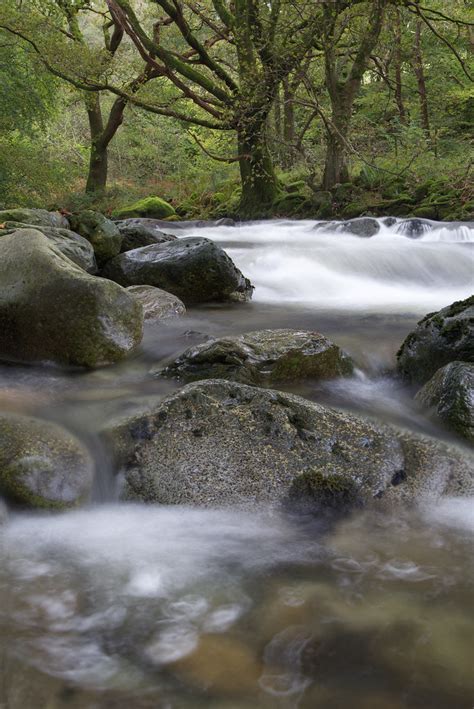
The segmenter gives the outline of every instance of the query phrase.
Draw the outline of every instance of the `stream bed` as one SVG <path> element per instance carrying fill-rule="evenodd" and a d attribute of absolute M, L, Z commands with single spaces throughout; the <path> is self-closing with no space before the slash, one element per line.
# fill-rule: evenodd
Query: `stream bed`
<path fill-rule="evenodd" d="M 116 471 L 97 433 L 105 420 L 128 411 L 147 398 L 165 396 L 180 386 L 177 382 L 150 377 L 150 370 L 209 337 L 261 329 L 287 327 L 320 331 L 350 353 L 358 366 L 353 378 L 322 383 L 309 381 L 285 388 L 313 400 L 463 445 L 455 436 L 425 416 L 412 399 L 414 391 L 394 377 L 395 352 L 422 316 L 471 295 L 474 289 L 474 224 L 432 224 L 417 230 L 399 219 L 387 227 L 381 219 L 378 233 L 368 239 L 310 221 L 274 221 L 236 227 L 221 226 L 179 231 L 179 235 L 204 235 L 222 246 L 256 287 L 251 303 L 194 307 L 182 318 L 147 328 L 140 351 L 123 364 L 88 373 L 47 368 L 0 365 L 0 409 L 34 414 L 64 424 L 86 443 L 96 462 L 95 493 L 87 508 L 60 514 L 12 512 L 0 528 L 0 709 L 186 709 L 317 708 L 400 709 L 471 709 L 474 699 L 474 619 L 472 611 L 474 592 L 474 499 L 446 499 L 435 505 L 389 514 L 359 512 L 328 527 L 309 517 L 288 515 L 274 508 L 213 510 L 118 503 Z"/>

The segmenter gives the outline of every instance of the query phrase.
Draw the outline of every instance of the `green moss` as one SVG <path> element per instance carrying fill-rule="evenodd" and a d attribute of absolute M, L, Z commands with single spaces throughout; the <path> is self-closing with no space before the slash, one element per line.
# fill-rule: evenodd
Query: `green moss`
<path fill-rule="evenodd" d="M 114 211 L 112 216 L 119 219 L 134 218 L 140 217 L 147 218 L 166 219 L 175 215 L 175 210 L 169 203 L 157 196 L 151 196 L 142 199 L 126 207 L 120 208 Z"/>
<path fill-rule="evenodd" d="M 288 494 L 289 501 L 295 503 L 310 503 L 324 509 L 342 511 L 358 506 L 360 499 L 356 483 L 351 478 L 340 475 L 330 474 L 324 474 L 318 469 L 308 469 L 294 479 Z"/>

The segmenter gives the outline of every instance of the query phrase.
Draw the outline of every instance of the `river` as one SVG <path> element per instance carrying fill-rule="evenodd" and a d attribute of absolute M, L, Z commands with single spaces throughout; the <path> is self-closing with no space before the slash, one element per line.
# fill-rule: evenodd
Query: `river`
<path fill-rule="evenodd" d="M 213 239 L 224 248 L 256 287 L 252 303 L 194 308 L 183 318 L 147 328 L 141 350 L 123 365 L 88 373 L 51 368 L 0 366 L 0 405 L 3 410 L 27 412 L 63 423 L 85 441 L 96 460 L 96 481 L 93 498 L 85 509 L 59 514 L 12 512 L 0 530 L 0 708 L 5 709 L 182 709 L 320 708 L 325 709 L 472 708 L 473 698 L 474 499 L 445 499 L 441 503 L 391 515 L 362 512 L 327 529 L 311 518 L 294 518 L 274 509 L 214 510 L 124 504 L 117 501 L 115 469 L 97 434 L 104 419 L 129 410 L 147 398 L 171 393 L 178 384 L 150 377 L 149 370 L 206 337 L 272 327 L 305 328 L 320 331 L 352 354 L 358 367 L 352 379 L 325 383 L 307 382 L 291 389 L 309 398 L 460 444 L 454 436 L 423 415 L 413 402 L 413 391 L 392 376 L 397 348 L 422 315 L 469 296 L 474 290 L 474 225 L 433 224 L 413 233 L 401 219 L 388 226 L 381 219 L 379 232 L 368 239 L 310 221 L 276 221 L 240 226 L 179 230 L 180 235 L 198 234 Z"/>

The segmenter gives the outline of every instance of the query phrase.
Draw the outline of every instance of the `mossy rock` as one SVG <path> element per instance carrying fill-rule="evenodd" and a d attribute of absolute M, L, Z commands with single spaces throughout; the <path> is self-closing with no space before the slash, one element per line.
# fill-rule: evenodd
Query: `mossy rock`
<path fill-rule="evenodd" d="M 300 511 L 307 512 L 334 512 L 343 513 L 361 505 L 362 503 L 356 482 L 353 477 L 340 475 L 326 474 L 320 470 L 310 468 L 295 478 L 289 489 L 287 503 L 290 508 L 294 506 Z"/>
<path fill-rule="evenodd" d="M 474 295 L 463 301 L 458 301 L 440 311 L 426 315 L 418 324 L 416 329 L 408 335 L 397 354 L 398 370 L 404 377 L 412 382 L 422 384 L 432 377 L 438 369 L 454 361 L 474 362 Z"/>
<path fill-rule="evenodd" d="M 42 209 L 14 208 L 16 209 L 0 210 L 0 224 L 7 222 L 17 222 L 30 225 L 39 226 L 68 229 L 69 225 L 68 221 L 60 212 L 52 212 Z"/>
<path fill-rule="evenodd" d="M 70 215 L 70 219 L 71 228 L 90 242 L 94 250 L 99 265 L 103 265 L 107 261 L 120 253 L 122 242 L 122 237 L 116 224 L 100 213 L 92 210 L 85 210 L 80 212 Z"/>
<path fill-rule="evenodd" d="M 76 506 L 88 499 L 91 490 L 94 466 L 91 457 L 80 441 L 62 427 L 52 423 L 24 416 L 1 414 L 0 419 L 0 492 L 8 499 L 15 503 L 32 508 L 63 509 Z"/>
<path fill-rule="evenodd" d="M 4 228 L 0 228 L 0 236 L 14 233 L 22 229 L 34 229 L 44 234 L 56 248 L 74 263 L 88 272 L 93 274 L 97 272 L 97 265 L 93 248 L 89 241 L 72 231 L 67 229 L 51 227 L 37 226 L 15 222 L 4 222 Z"/>
<path fill-rule="evenodd" d="M 470 496 L 474 493 L 473 458 L 466 452 L 425 437 L 366 420 L 352 414 L 335 410 L 290 394 L 226 381 L 208 380 L 187 385 L 162 401 L 152 410 L 115 423 L 120 430 L 118 438 L 108 429 L 108 441 L 117 440 L 125 483 L 122 498 L 165 504 L 189 504 L 199 506 L 258 506 L 263 503 L 281 503 L 287 500 L 295 481 L 299 479 L 299 492 L 311 474 L 308 495 L 313 502 L 316 492 L 329 504 L 336 508 L 356 500 L 357 504 L 389 510 L 396 505 L 435 500 L 442 496 Z"/>
<path fill-rule="evenodd" d="M 474 364 L 465 362 L 455 361 L 439 369 L 433 376 L 420 390 L 415 397 L 417 402 L 434 413 L 452 429 L 474 443 Z"/>
<path fill-rule="evenodd" d="M 140 217 L 160 219 L 166 219 L 175 215 L 175 211 L 174 207 L 160 197 L 154 196 L 150 196 L 137 201 L 131 205 L 115 210 L 112 215 L 115 219 L 124 219 L 136 217 Z"/>
<path fill-rule="evenodd" d="M 189 382 L 201 379 L 224 379 L 249 384 L 259 384 L 301 380 L 309 378 L 320 380 L 352 375 L 354 367 L 351 358 L 336 345 L 319 333 L 287 329 L 276 329 L 251 332 L 239 336 L 214 339 L 188 349 L 164 370 L 159 370 L 160 375 L 179 378 Z"/>
<path fill-rule="evenodd" d="M 49 361 L 61 364 L 88 367 L 98 367 L 121 360 L 137 347 L 142 337 L 143 312 L 139 303 L 117 284 L 88 274 L 63 255 L 41 232 L 31 229 L 25 229 L 0 238 L 0 359 L 27 362 Z"/>

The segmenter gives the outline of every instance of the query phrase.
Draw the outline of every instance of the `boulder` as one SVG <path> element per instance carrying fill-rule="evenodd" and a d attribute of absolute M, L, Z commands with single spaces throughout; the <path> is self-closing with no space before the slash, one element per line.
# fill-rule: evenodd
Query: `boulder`
<path fill-rule="evenodd" d="M 165 399 L 151 412 L 135 415 L 114 423 L 114 431 L 106 431 L 106 439 L 114 442 L 122 461 L 125 484 L 121 494 L 124 499 L 171 504 L 188 504 L 202 506 L 271 503 L 289 501 L 309 504 L 312 511 L 332 500 L 332 507 L 370 504 L 386 509 L 398 503 L 437 499 L 441 495 L 470 495 L 474 493 L 473 459 L 457 449 L 427 438 L 365 420 L 354 415 L 333 410 L 294 395 L 224 381 L 208 380 L 191 384 Z"/>
<path fill-rule="evenodd" d="M 41 232 L 49 239 L 53 246 L 55 246 L 68 258 L 81 268 L 90 273 L 97 273 L 97 266 L 93 248 L 89 241 L 72 231 L 67 229 L 41 226 L 37 226 L 7 221 L 0 230 L 0 236 L 17 232 L 22 229 L 34 229 Z"/>
<path fill-rule="evenodd" d="M 150 323 L 173 319 L 181 316 L 185 314 L 186 308 L 183 302 L 174 295 L 163 290 L 152 286 L 131 286 L 126 289 L 128 293 L 138 300 L 143 307 L 144 321 Z"/>
<path fill-rule="evenodd" d="M 121 253 L 153 244 L 162 243 L 168 241 L 172 241 L 178 238 L 174 235 L 166 234 L 161 231 L 158 225 L 163 223 L 161 221 L 152 219 L 135 219 L 129 219 L 118 221 L 116 224 L 122 237 Z"/>
<path fill-rule="evenodd" d="M 120 253 L 122 241 L 122 237 L 115 223 L 108 219 L 103 215 L 97 212 L 90 210 L 86 210 L 73 214 L 69 218 L 71 228 L 91 243 L 95 253 L 99 267 L 107 261 Z"/>
<path fill-rule="evenodd" d="M 439 369 L 434 375 L 421 389 L 417 394 L 415 398 L 422 406 L 430 409 L 451 428 L 474 443 L 474 364 L 463 362 L 455 361 Z"/>
<path fill-rule="evenodd" d="M 176 377 L 188 381 L 204 379 L 224 379 L 249 384 L 261 384 L 295 380 L 304 378 L 325 379 L 349 375 L 353 372 L 353 361 L 336 345 L 319 333 L 286 329 L 276 329 L 251 332 L 239 336 L 213 339 L 188 349 L 161 373 L 166 376 Z"/>
<path fill-rule="evenodd" d="M 0 210 L 0 224 L 9 221 L 38 226 L 69 229 L 70 225 L 67 218 L 59 212 L 52 212 L 42 209 L 37 209 L 18 208 L 14 209 Z"/>
<path fill-rule="evenodd" d="M 416 329 L 408 335 L 397 354 L 398 369 L 402 376 L 414 383 L 423 384 L 431 378 L 437 370 L 452 361 L 474 362 L 474 295 L 463 301 L 458 301 L 440 311 L 426 315 L 418 324 Z"/>
<path fill-rule="evenodd" d="M 340 230 L 347 232 L 360 237 L 371 237 L 378 233 L 380 226 L 376 219 L 368 217 L 362 217 L 343 222 L 340 227 Z"/>
<path fill-rule="evenodd" d="M 433 228 L 432 222 L 426 219 L 416 218 L 409 219 L 406 219 L 400 222 L 397 226 L 396 231 L 401 234 L 409 238 L 416 239 L 420 238 L 425 233 Z"/>
<path fill-rule="evenodd" d="M 89 275 L 67 258 L 40 232 L 32 229 L 25 229 L 0 238 L 0 358 L 8 360 L 30 362 L 47 360 L 62 364 L 96 367 L 121 360 L 135 348 L 141 340 L 143 315 L 141 305 L 116 283 Z"/>
<path fill-rule="evenodd" d="M 140 248 L 119 255 L 107 263 L 101 275 L 125 286 L 138 285 L 152 285 L 175 295 L 186 304 L 200 303 L 214 301 L 225 301 L 250 298 L 253 289 L 250 283 L 237 268 L 227 254 L 222 249 L 209 239 L 197 237 L 191 237 Z"/>
<path fill-rule="evenodd" d="M 0 493 L 11 501 L 28 507 L 61 509 L 76 506 L 88 498 L 91 490 L 94 466 L 91 457 L 80 441 L 62 427 L 53 423 L 21 415 L 3 414 L 0 418 Z"/>
<path fill-rule="evenodd" d="M 150 196 L 137 201 L 131 205 L 118 209 L 113 212 L 113 217 L 117 219 L 125 219 L 137 217 L 141 217 L 159 219 L 166 219 L 175 215 L 175 210 L 169 203 L 157 196 Z"/>

